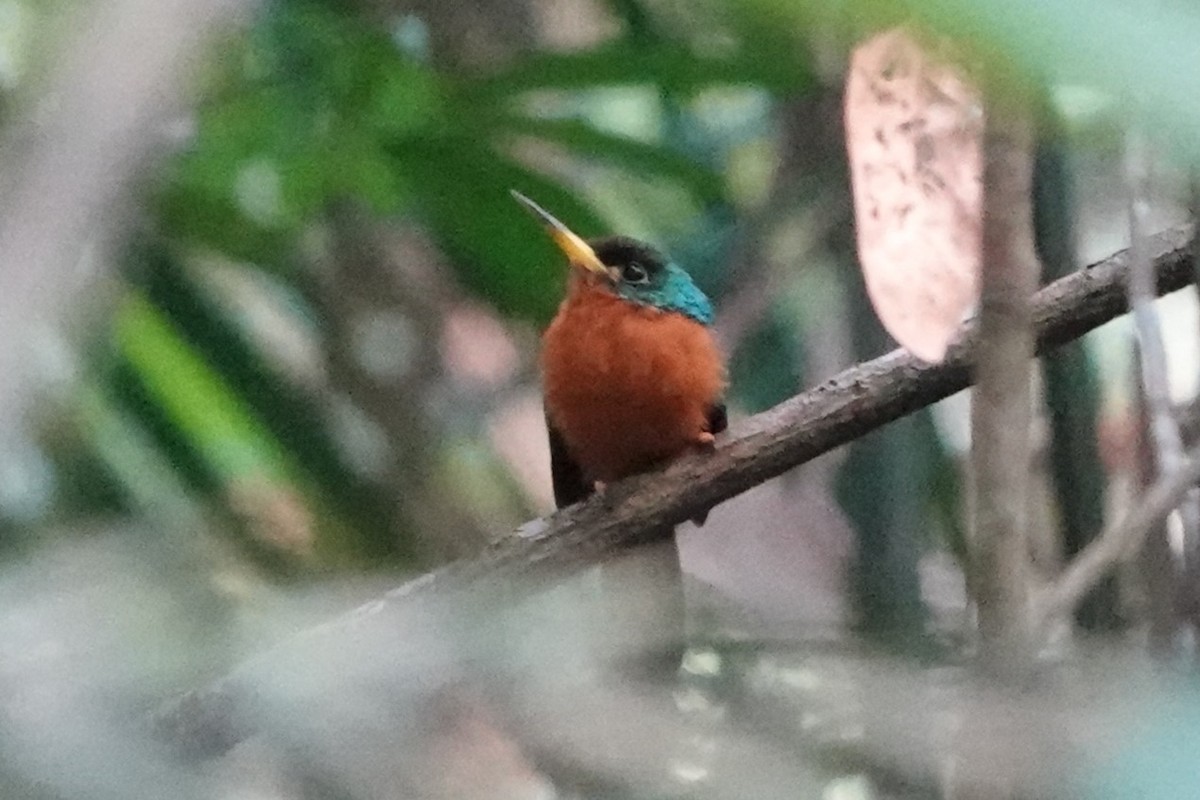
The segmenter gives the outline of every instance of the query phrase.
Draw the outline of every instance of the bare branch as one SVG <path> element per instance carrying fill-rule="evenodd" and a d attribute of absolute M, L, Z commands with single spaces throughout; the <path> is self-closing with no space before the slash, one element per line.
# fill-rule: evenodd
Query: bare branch
<path fill-rule="evenodd" d="M 1116 523 L 1110 526 L 1072 561 L 1049 589 L 1043 592 L 1037 603 L 1037 618 L 1042 626 L 1071 613 L 1093 585 L 1118 563 L 1136 552 L 1149 532 L 1168 515 L 1200 480 L 1200 446 L 1186 452 L 1180 469 L 1164 477 L 1148 491 L 1141 503 Z"/>
<path fill-rule="evenodd" d="M 924 364 L 905 351 L 896 351 L 843 372 L 823 384 L 735 425 L 714 453 L 685 457 L 659 473 L 615 483 L 600 497 L 526 524 L 473 559 L 457 562 L 409 582 L 346 617 L 306 633 L 303 638 L 352 636 L 364 615 L 389 614 L 454 596 L 456 602 L 512 602 L 575 569 L 594 564 L 616 549 L 647 538 L 652 531 L 662 530 L 900 417 L 960 391 L 969 384 L 974 345 L 973 326 L 966 326 L 942 364 Z M 1077 338 L 1127 310 L 1124 288 L 1128 275 L 1128 254 L 1123 252 L 1045 287 L 1035 297 L 1032 310 L 1039 353 Z M 191 694 L 160 717 L 163 734 L 178 745 L 199 755 L 214 755 L 230 747 L 253 730 L 253 703 L 241 696 L 240 676 L 265 664 L 288 664 L 289 644 L 213 686 Z M 1187 286 L 1193 277 L 1188 228 L 1176 228 L 1147 239 L 1157 273 L 1157 292 L 1165 293 Z"/>
<path fill-rule="evenodd" d="M 977 386 L 971 404 L 974 524 L 971 539 L 970 582 L 978 610 L 985 664 L 1001 670 L 1024 663 L 1029 655 L 1028 554 L 1026 539 L 1032 407 L 1031 373 L 1034 345 L 1030 300 L 1037 286 L 1040 268 L 1034 249 L 1032 223 L 1032 129 L 1025 110 L 998 103 L 988 111 L 984 147 L 983 246 L 976 376 Z"/>
<path fill-rule="evenodd" d="M 1136 132 L 1129 135 L 1126 155 L 1129 190 L 1130 251 L 1132 260 L 1128 291 L 1136 335 L 1143 389 L 1150 421 L 1151 440 L 1154 444 L 1158 474 L 1168 476 L 1182 467 L 1183 449 L 1180 427 L 1172 408 L 1168 380 L 1165 345 L 1162 336 L 1161 322 L 1155 306 L 1153 265 L 1146 244 L 1148 206 L 1149 156 L 1145 139 Z M 1194 549 L 1200 534 L 1200 495 L 1193 492 L 1181 504 L 1180 509 L 1188 553 Z"/>

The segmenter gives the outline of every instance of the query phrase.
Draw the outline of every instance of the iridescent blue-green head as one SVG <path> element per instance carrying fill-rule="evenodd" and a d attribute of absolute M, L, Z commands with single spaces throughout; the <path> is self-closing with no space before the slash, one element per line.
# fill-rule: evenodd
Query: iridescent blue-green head
<path fill-rule="evenodd" d="M 604 237 L 585 241 L 533 201 L 513 190 L 512 195 L 542 222 L 554 240 L 567 256 L 572 265 L 593 274 L 611 285 L 613 291 L 623 299 L 636 304 L 682 314 L 704 325 L 710 325 L 714 319 L 711 302 L 686 271 L 649 245 L 628 237 L 618 236 Z"/>
<path fill-rule="evenodd" d="M 705 325 L 712 324 L 713 312 L 710 301 L 685 270 L 645 243 L 627 237 L 613 236 L 588 241 L 601 262 L 608 268 L 616 294 L 634 303 L 683 314 Z"/>

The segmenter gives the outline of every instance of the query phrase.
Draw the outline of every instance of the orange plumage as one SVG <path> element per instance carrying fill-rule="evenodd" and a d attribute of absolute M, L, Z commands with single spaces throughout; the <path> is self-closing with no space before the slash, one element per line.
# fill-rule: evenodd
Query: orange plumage
<path fill-rule="evenodd" d="M 724 362 L 708 327 L 714 318 L 710 301 L 682 268 L 648 245 L 621 235 L 584 240 L 535 202 L 514 190 L 512 194 L 543 226 L 568 259 L 571 275 L 567 296 L 543 338 L 542 366 L 554 496 L 559 508 L 584 500 L 593 492 L 596 481 L 610 482 L 654 467 L 694 447 L 710 446 L 726 425 L 726 410 L 721 398 L 725 385 Z"/>
<path fill-rule="evenodd" d="M 543 338 L 542 364 L 546 413 L 587 480 L 609 482 L 652 468 L 696 446 L 711 442 L 710 413 L 719 402 L 726 383 L 723 359 L 709 328 L 683 314 L 629 302 L 592 274 L 573 274 L 567 296 Z"/>

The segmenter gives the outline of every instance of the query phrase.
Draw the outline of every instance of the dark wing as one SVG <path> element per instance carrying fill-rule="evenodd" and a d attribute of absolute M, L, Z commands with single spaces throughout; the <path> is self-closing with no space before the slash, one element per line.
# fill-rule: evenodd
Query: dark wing
<path fill-rule="evenodd" d="M 552 478 L 555 501 L 558 508 L 563 508 L 583 500 L 593 493 L 595 487 L 586 480 L 582 470 L 569 453 L 565 441 L 547 416 L 546 421 L 549 438 Z"/>
<path fill-rule="evenodd" d="M 709 432 L 715 434 L 721 433 L 726 430 L 728 423 L 726 406 L 724 402 L 718 402 L 711 407 L 708 413 L 707 423 Z"/>

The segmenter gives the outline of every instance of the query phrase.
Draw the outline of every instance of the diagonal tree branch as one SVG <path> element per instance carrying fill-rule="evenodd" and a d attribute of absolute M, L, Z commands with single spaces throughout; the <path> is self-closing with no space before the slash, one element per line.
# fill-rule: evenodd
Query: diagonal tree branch
<path fill-rule="evenodd" d="M 610 486 L 602 496 L 526 524 L 473 558 L 453 563 L 401 586 L 379 600 L 260 657 L 219 684 L 189 694 L 159 717 L 160 732 L 175 744 L 196 755 L 216 755 L 233 746 L 253 729 L 253 703 L 245 700 L 242 680 L 266 667 L 286 665 L 307 642 L 331 636 L 362 635 L 361 624 L 366 617 L 393 617 L 402 608 L 434 608 L 450 596 L 457 602 L 508 603 L 572 571 L 599 562 L 606 554 L 692 516 L 900 417 L 956 393 L 969 385 L 975 336 L 973 324 L 967 324 L 941 364 L 925 364 L 901 349 L 855 366 L 769 410 L 735 424 L 714 453 L 685 457 L 660 473 L 633 478 Z M 1039 354 L 1072 340 L 1125 312 L 1129 257 L 1124 250 L 1099 263 L 1057 281 L 1039 291 L 1032 305 Z M 1163 294 L 1188 286 L 1193 278 L 1189 228 L 1179 227 L 1146 239 L 1145 243 L 1155 268 L 1157 293 Z"/>
<path fill-rule="evenodd" d="M 471 560 L 447 566 L 427 578 L 428 587 L 498 574 L 517 575 L 552 566 L 569 567 L 594 563 L 598 555 L 644 536 L 652 529 L 675 524 L 904 415 L 931 404 L 969 386 L 974 339 L 974 324 L 968 324 L 942 364 L 925 364 L 901 349 L 851 368 L 769 410 L 734 425 L 714 453 L 683 458 L 660 473 L 634 478 L 609 487 L 602 497 L 531 522 Z M 1125 292 L 1129 261 L 1125 250 L 1091 267 L 1050 284 L 1036 295 L 1033 312 L 1039 354 L 1072 340 L 1127 311 Z M 1182 226 L 1148 238 L 1160 295 L 1187 286 L 1192 266 L 1188 230 Z"/>

